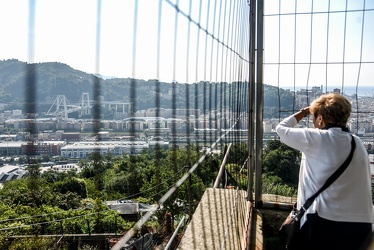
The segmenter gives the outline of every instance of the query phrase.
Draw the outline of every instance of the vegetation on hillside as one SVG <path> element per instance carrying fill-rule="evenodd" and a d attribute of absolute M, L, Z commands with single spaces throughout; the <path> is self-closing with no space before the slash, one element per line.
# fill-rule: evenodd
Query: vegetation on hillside
<path fill-rule="evenodd" d="M 300 166 L 300 152 L 294 149 L 289 147 L 285 144 L 278 140 L 269 140 L 264 149 L 263 156 L 263 193 L 280 195 L 285 196 L 291 197 L 297 194 L 298 175 Z"/>
<path fill-rule="evenodd" d="M 78 174 L 74 172 L 60 173 L 51 171 L 40 173 L 39 163 L 31 160 L 28 168 L 29 176 L 25 178 L 6 182 L 0 192 L 0 236 L 4 239 L 0 243 L 0 249 L 15 249 L 23 240 L 10 240 L 7 236 L 18 235 L 32 235 L 70 233 L 68 234 L 93 233 L 119 233 L 127 231 L 135 223 L 123 220 L 116 212 L 109 209 L 103 202 L 109 200 L 131 200 L 151 204 L 157 204 L 158 200 L 178 181 L 201 156 L 200 152 L 193 147 L 186 149 L 144 151 L 138 155 L 116 157 L 109 155 L 102 157 L 97 154 L 93 154 L 90 159 L 83 160 L 79 163 L 84 170 Z M 174 216 L 184 215 L 190 208 L 193 213 L 206 187 L 212 186 L 217 173 L 220 156 L 208 155 L 191 177 L 190 181 L 186 181 L 163 205 L 156 215 L 159 219 L 152 222 L 152 230 L 157 231 L 162 225 L 165 212 L 170 212 Z M 35 244 L 42 244 L 41 240 L 36 242 Z M 42 243 L 49 245 L 50 241 Z"/>
<path fill-rule="evenodd" d="M 103 79 L 93 75 L 72 68 L 66 64 L 55 62 L 29 64 L 14 59 L 0 61 L 0 103 L 8 104 L 7 109 L 25 109 L 25 99 L 28 94 L 24 90 L 31 85 L 36 94 L 35 107 L 39 115 L 49 110 L 58 95 L 64 95 L 70 104 L 78 104 L 81 99 L 83 93 L 89 93 L 90 99 L 94 99 L 94 86 L 99 86 L 99 95 L 106 101 L 113 101 L 134 102 L 135 111 L 158 107 L 168 109 L 174 108 L 181 109 L 199 109 L 202 114 L 216 109 L 228 109 L 234 111 L 237 107 L 226 101 L 233 97 L 242 98 L 247 88 L 248 83 L 226 83 L 200 82 L 192 84 L 160 82 L 156 80 L 149 80 L 126 78 Z M 293 108 L 294 98 L 292 92 L 268 85 L 264 85 L 264 118 L 280 117 L 278 110 L 289 110 Z M 111 110 L 105 110 L 106 120 L 113 117 Z M 278 102 L 278 94 L 281 99 L 282 107 Z M 246 105 L 241 109 L 246 109 Z"/>

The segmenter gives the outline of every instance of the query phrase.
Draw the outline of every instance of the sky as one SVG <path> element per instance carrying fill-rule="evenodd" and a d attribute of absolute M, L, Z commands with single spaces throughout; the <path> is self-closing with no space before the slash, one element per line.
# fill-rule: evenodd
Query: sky
<path fill-rule="evenodd" d="M 224 54 L 218 43 L 208 36 L 181 14 L 177 15 L 175 10 L 172 6 L 177 0 L 162 1 L 154 0 L 17 0 L 0 0 L 0 60 L 13 59 L 29 62 L 60 62 L 82 71 L 116 77 L 132 77 L 142 79 L 159 79 L 163 81 L 194 82 L 202 80 L 213 81 L 233 81 L 238 74 L 233 70 L 227 71 L 228 68 L 234 68 L 237 62 Z M 273 85 L 289 86 L 298 85 L 302 86 L 337 85 L 342 84 L 368 86 L 373 85 L 374 59 L 374 33 L 371 26 L 374 21 L 374 0 L 305 0 L 301 1 L 289 0 L 265 0 L 264 43 L 264 82 Z M 229 38 L 232 31 L 227 28 L 230 22 L 240 21 L 241 15 L 229 15 L 230 5 L 224 5 L 231 1 L 223 1 L 223 6 L 219 6 L 221 1 L 195 1 L 179 0 L 179 7 L 182 12 L 191 14 L 191 19 L 199 22 L 207 32 L 215 35 L 217 39 L 244 55 L 248 54 L 243 47 L 248 45 L 245 35 L 235 35 L 233 40 Z M 364 7 L 372 11 L 361 12 L 353 11 Z M 296 11 L 302 13 L 297 16 L 288 14 Z M 307 14 L 313 9 L 317 14 L 313 15 Z M 279 12 L 285 14 L 280 17 L 274 14 Z M 319 62 L 329 61 L 328 66 Z M 325 14 L 330 7 L 331 15 Z M 342 12 L 346 7 L 350 12 Z M 347 62 L 343 67 L 342 61 Z M 241 74 L 249 75 L 246 71 Z M 221 21 L 219 26 L 218 15 Z"/>
<path fill-rule="evenodd" d="M 143 79 L 159 79 L 169 82 L 175 81 L 190 82 L 203 80 L 207 73 L 201 65 L 205 62 L 208 55 L 197 50 L 197 44 L 203 48 L 207 37 L 202 35 L 198 38 L 198 29 L 196 25 L 190 25 L 190 38 L 187 39 L 188 19 L 179 15 L 176 22 L 175 10 L 170 2 L 162 1 L 161 11 L 157 0 L 105 0 L 101 1 L 89 0 L 0 0 L 0 31 L 2 35 L 0 41 L 0 59 L 8 59 L 13 58 L 29 62 L 51 62 L 55 61 L 65 63 L 76 69 L 105 76 L 128 77 Z M 203 13 L 207 12 L 208 2 L 200 3 L 193 0 L 191 8 L 191 18 L 205 24 L 207 19 L 205 14 L 199 15 L 199 9 Z M 186 13 L 189 13 L 190 6 L 188 1 L 181 1 L 179 8 Z M 29 12 L 35 13 L 35 18 L 29 18 Z M 159 13 L 162 13 L 160 20 L 161 26 L 159 33 Z M 189 52 L 188 66 L 186 51 L 188 46 Z M 30 25 L 30 20 L 34 20 L 34 26 Z M 176 37 L 175 26 L 178 21 Z M 201 66 L 196 67 L 197 60 Z M 188 69 L 189 75 L 185 76 Z"/>
<path fill-rule="evenodd" d="M 373 80 L 374 74 L 374 34 L 372 24 L 374 20 L 374 0 L 305 0 L 296 2 L 292 0 L 265 0 L 265 19 L 264 60 L 265 64 L 264 69 L 264 82 L 279 83 L 280 86 L 319 86 L 323 85 L 342 86 L 374 86 Z M 300 13 L 296 16 L 287 14 L 295 12 Z M 282 16 L 273 14 L 282 12 Z M 310 16 L 312 9 L 315 14 Z M 363 13 L 363 9 L 368 10 Z M 341 62 L 345 62 L 344 66 Z"/>

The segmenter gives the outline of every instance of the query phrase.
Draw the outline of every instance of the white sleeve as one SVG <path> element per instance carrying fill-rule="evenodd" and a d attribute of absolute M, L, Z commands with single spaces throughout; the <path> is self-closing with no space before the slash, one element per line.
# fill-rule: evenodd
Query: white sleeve
<path fill-rule="evenodd" d="M 297 124 L 297 122 L 296 118 L 292 115 L 291 115 L 280 122 L 276 127 L 276 131 L 279 136 L 283 142 L 284 143 L 289 146 L 295 149 L 302 151 L 302 152 L 306 150 L 310 144 L 310 142 L 308 142 L 307 133 L 306 134 L 307 129 L 303 128 L 294 128 Z"/>

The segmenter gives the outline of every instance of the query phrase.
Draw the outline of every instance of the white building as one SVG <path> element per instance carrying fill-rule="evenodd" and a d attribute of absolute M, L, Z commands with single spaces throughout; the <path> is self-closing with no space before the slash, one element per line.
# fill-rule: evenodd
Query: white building
<path fill-rule="evenodd" d="M 24 167 L 11 165 L 10 165 L 2 165 L 4 166 L 0 166 L 0 184 L 8 181 L 22 178 L 26 173 L 26 169 L 25 171 Z"/>
<path fill-rule="evenodd" d="M 268 122 L 264 122 L 263 125 L 263 132 L 266 133 L 271 133 L 272 131 L 272 123 Z"/>
<path fill-rule="evenodd" d="M 76 164 L 73 164 L 69 163 L 67 164 L 55 165 L 51 167 L 50 168 L 50 169 L 61 173 L 64 172 L 75 171 L 73 172 L 79 173 L 81 170 L 80 166 Z"/>
<path fill-rule="evenodd" d="M 77 142 L 73 144 L 65 146 L 61 148 L 61 156 L 69 158 L 85 158 L 89 157 L 93 153 L 99 153 L 102 155 L 110 154 L 115 155 L 132 154 L 136 154 L 140 153 L 144 149 L 148 149 L 149 145 L 143 141 L 96 141 L 94 142 Z"/>

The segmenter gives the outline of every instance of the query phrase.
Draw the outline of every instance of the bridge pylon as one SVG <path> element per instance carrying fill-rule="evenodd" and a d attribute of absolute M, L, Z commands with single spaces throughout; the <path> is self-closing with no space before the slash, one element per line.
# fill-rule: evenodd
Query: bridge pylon
<path fill-rule="evenodd" d="M 67 104 L 67 100 L 65 96 L 66 95 L 58 95 L 49 110 L 48 109 L 47 115 L 53 115 L 59 118 L 66 119 L 68 118 Z M 54 112 L 50 111 L 54 108 L 52 107 L 56 107 Z"/>
<path fill-rule="evenodd" d="M 80 113 L 81 116 L 86 115 L 91 115 L 91 108 L 92 108 L 89 97 L 89 93 L 84 93 L 86 92 L 82 93 L 82 98 L 81 96 L 80 104 L 81 108 Z"/>
<path fill-rule="evenodd" d="M 65 120 L 68 119 L 68 114 L 79 110 L 82 108 L 80 106 L 72 105 L 70 104 L 65 96 L 66 95 L 58 95 L 50 108 L 46 114 L 47 115 L 55 116 L 57 119 L 61 119 Z"/>

